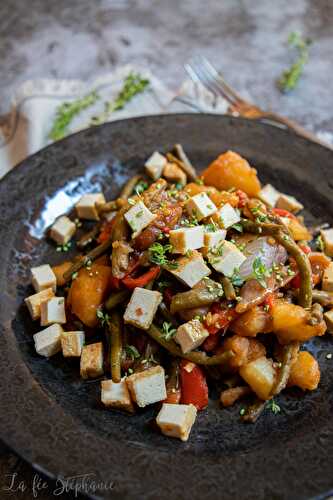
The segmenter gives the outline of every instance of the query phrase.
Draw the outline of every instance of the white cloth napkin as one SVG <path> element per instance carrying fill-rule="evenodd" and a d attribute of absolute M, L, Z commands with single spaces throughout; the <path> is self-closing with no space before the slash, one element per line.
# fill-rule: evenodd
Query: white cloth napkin
<path fill-rule="evenodd" d="M 75 117 L 70 125 L 68 133 L 72 133 L 87 127 L 91 117 L 104 111 L 104 102 L 113 100 L 117 95 L 130 72 L 139 73 L 143 77 L 149 79 L 150 84 L 144 92 L 134 97 L 124 108 L 109 115 L 107 121 L 111 121 L 121 118 L 171 112 L 207 112 L 226 113 L 228 106 L 227 102 L 222 98 L 216 98 L 201 85 L 186 79 L 177 92 L 172 92 L 158 79 L 146 69 L 132 64 L 117 68 L 114 72 L 99 77 L 89 82 L 85 82 L 78 80 L 55 80 L 43 79 L 25 82 L 14 94 L 10 114 L 0 118 L 0 178 L 26 157 L 36 152 L 51 142 L 48 136 L 54 120 L 57 107 L 63 103 L 72 101 L 81 97 L 95 89 L 100 97 L 96 103 Z M 321 139 L 333 143 L 333 134 L 325 131 L 317 133 Z"/>

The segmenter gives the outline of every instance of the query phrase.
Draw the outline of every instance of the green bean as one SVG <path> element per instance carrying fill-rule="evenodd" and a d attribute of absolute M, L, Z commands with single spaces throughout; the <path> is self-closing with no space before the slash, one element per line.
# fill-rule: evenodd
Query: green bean
<path fill-rule="evenodd" d="M 232 351 L 227 351 L 220 354 L 209 357 L 203 352 L 194 351 L 184 354 L 181 350 L 173 340 L 166 341 L 159 329 L 155 325 L 151 325 L 151 327 L 147 331 L 148 335 L 152 338 L 159 344 L 167 350 L 172 355 L 186 359 L 200 365 L 204 365 L 209 366 L 218 364 L 223 365 L 228 364 L 229 361 L 234 355 Z"/>
<path fill-rule="evenodd" d="M 136 185 L 140 180 L 142 177 L 142 175 L 136 175 L 129 179 L 123 188 L 120 194 L 119 198 L 126 200 L 131 196 Z"/>
<path fill-rule="evenodd" d="M 93 228 L 93 229 L 84 234 L 77 242 L 76 245 L 81 249 L 82 249 L 92 242 L 100 231 L 101 227 L 101 223 L 97 223 Z"/>
<path fill-rule="evenodd" d="M 256 234 L 271 235 L 275 238 L 276 241 L 280 243 L 295 260 L 297 264 L 301 279 L 300 289 L 298 299 L 299 305 L 305 308 L 310 308 L 312 304 L 312 290 L 311 267 L 309 260 L 305 253 L 300 249 L 289 233 L 288 230 L 281 225 L 273 223 L 259 223 L 243 219 L 241 222 L 245 231 L 251 232 Z"/>
<path fill-rule="evenodd" d="M 312 290 L 312 295 L 313 301 L 314 301 L 320 304 L 325 307 L 329 306 L 333 306 L 333 293 L 331 292 L 324 291 L 320 290 Z"/>
<path fill-rule="evenodd" d="M 228 277 L 224 276 L 221 276 L 221 281 L 226 299 L 229 300 L 236 300 L 236 294 L 235 290 L 231 281 Z"/>
<path fill-rule="evenodd" d="M 83 258 L 76 262 L 65 272 L 63 276 L 66 283 L 72 279 L 73 273 L 77 272 L 83 267 L 89 263 L 93 261 L 102 255 L 112 246 L 112 242 L 111 238 L 96 247 L 88 253 Z"/>
<path fill-rule="evenodd" d="M 204 282 L 204 286 L 196 288 L 186 292 L 175 294 L 172 298 L 170 310 L 172 314 L 185 309 L 191 309 L 199 307 L 213 303 L 220 299 L 223 294 L 223 289 L 221 284 L 207 278 Z"/>
<path fill-rule="evenodd" d="M 123 290 L 118 292 L 112 293 L 106 301 L 105 304 L 105 309 L 110 310 L 121 304 L 130 296 L 130 292 L 127 290 Z"/>
<path fill-rule="evenodd" d="M 296 361 L 300 346 L 299 342 L 293 342 L 289 344 L 284 346 L 283 346 L 281 366 L 275 383 L 271 392 L 271 396 L 277 395 L 286 387 L 290 374 L 292 365 Z"/>
<path fill-rule="evenodd" d="M 127 202 L 126 205 L 120 209 L 115 217 L 115 221 L 112 230 L 111 236 L 112 242 L 118 241 L 125 240 L 128 238 L 129 234 L 129 228 L 127 223 L 124 217 L 124 214 L 129 210 L 130 206 Z"/>
<path fill-rule="evenodd" d="M 111 374 L 113 382 L 117 383 L 121 381 L 121 369 L 122 347 L 122 341 L 121 322 L 120 315 L 116 312 L 112 314 L 112 315 L 109 321 L 109 329 L 111 336 Z"/>
<path fill-rule="evenodd" d="M 117 210 L 119 208 L 116 200 L 112 200 L 112 201 L 107 202 L 104 204 L 99 206 L 98 210 L 99 214 L 102 214 Z"/>
<path fill-rule="evenodd" d="M 256 399 L 252 404 L 248 406 L 244 414 L 240 417 L 243 422 L 253 423 L 257 422 L 256 421 L 264 410 L 266 405 L 267 401 L 263 401 L 259 399 Z"/>
<path fill-rule="evenodd" d="M 182 167 L 186 174 L 187 174 L 188 178 L 194 181 L 198 178 L 197 173 L 195 169 L 186 154 L 181 144 L 175 144 L 173 148 L 177 156 L 182 163 Z"/>

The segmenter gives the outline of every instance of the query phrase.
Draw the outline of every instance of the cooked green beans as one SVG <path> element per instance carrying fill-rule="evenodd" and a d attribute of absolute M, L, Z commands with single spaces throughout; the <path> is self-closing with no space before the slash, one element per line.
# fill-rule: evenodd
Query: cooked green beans
<path fill-rule="evenodd" d="M 278 394 L 286 387 L 290 375 L 292 364 L 296 361 L 300 346 L 299 342 L 293 342 L 293 343 L 283 346 L 282 361 L 281 360 L 282 365 L 279 371 L 276 382 L 271 392 L 271 396 L 274 396 Z"/>
<path fill-rule="evenodd" d="M 151 326 L 147 332 L 150 337 L 151 337 L 171 354 L 174 356 L 180 357 L 188 360 L 200 365 L 204 365 L 208 366 L 215 365 L 226 365 L 229 361 L 234 355 L 232 351 L 227 351 L 220 354 L 209 357 L 203 352 L 194 351 L 184 354 L 181 350 L 173 340 L 166 341 L 159 329 L 155 325 L 151 325 Z"/>
<path fill-rule="evenodd" d="M 111 354 L 110 358 L 111 364 L 111 375 L 113 382 L 117 383 L 121 381 L 121 369 L 122 347 L 122 341 L 121 322 L 120 315 L 116 312 L 114 312 L 111 317 L 109 321 L 109 329 L 111 336 L 111 348 L 110 346 Z"/>
<path fill-rule="evenodd" d="M 89 231 L 82 236 L 77 242 L 77 246 L 81 249 L 85 248 L 88 245 L 94 240 L 100 231 L 101 227 L 101 223 L 97 223 L 92 230 Z"/>
<path fill-rule="evenodd" d="M 120 304 L 124 303 L 130 295 L 130 292 L 127 290 L 121 290 L 123 291 L 116 292 L 111 294 L 105 303 L 105 309 L 110 310 L 114 308 Z"/>
<path fill-rule="evenodd" d="M 142 175 L 136 175 L 129 179 L 123 188 L 120 194 L 119 198 L 126 200 L 131 196 L 136 185 L 141 179 L 142 177 Z"/>
<path fill-rule="evenodd" d="M 193 288 L 192 290 L 174 295 L 172 298 L 170 310 L 172 314 L 185 309 L 190 309 L 207 305 L 217 301 L 222 297 L 223 293 L 223 288 L 221 284 L 209 279 L 205 279 L 203 287 Z"/>
<path fill-rule="evenodd" d="M 181 144 L 175 144 L 173 149 L 182 164 L 181 167 L 187 175 L 189 179 L 193 180 L 194 182 L 197 178 L 197 173 L 195 169 L 186 154 Z"/>
<path fill-rule="evenodd" d="M 267 401 L 263 401 L 259 399 L 256 399 L 252 404 L 248 406 L 245 412 L 241 417 L 242 422 L 255 423 L 256 421 L 264 410 L 266 405 Z"/>
<path fill-rule="evenodd" d="M 108 213 L 119 209 L 116 199 L 111 201 L 107 202 L 99 207 L 98 212 L 99 210 L 99 214 Z"/>
<path fill-rule="evenodd" d="M 126 240 L 129 234 L 129 228 L 127 223 L 124 217 L 124 214 L 129 210 L 130 206 L 127 202 L 126 205 L 120 209 L 115 217 L 115 221 L 112 230 L 111 236 L 112 242 L 124 240 Z"/>

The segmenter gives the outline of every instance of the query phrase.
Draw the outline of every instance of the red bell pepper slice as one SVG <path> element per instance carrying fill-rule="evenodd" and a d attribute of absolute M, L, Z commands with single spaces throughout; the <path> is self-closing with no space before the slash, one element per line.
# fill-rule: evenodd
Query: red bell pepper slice
<path fill-rule="evenodd" d="M 211 335 L 214 335 L 222 329 L 224 329 L 229 326 L 230 322 L 237 316 L 235 309 L 225 308 L 221 308 L 220 303 L 213 303 L 210 309 L 211 314 L 214 315 L 214 323 L 210 324 L 205 323 L 205 327 Z"/>
<path fill-rule="evenodd" d="M 155 278 L 156 278 L 160 271 L 160 266 L 154 266 L 148 271 L 140 276 L 135 278 L 128 276 L 122 279 L 122 283 L 129 289 L 133 289 L 137 287 L 141 287 L 141 288 L 148 284 L 149 282 Z"/>
<path fill-rule="evenodd" d="M 101 244 L 109 239 L 111 235 L 115 220 L 115 218 L 114 217 L 111 221 L 105 222 L 102 226 L 101 231 L 97 239 L 97 242 Z"/>
<path fill-rule="evenodd" d="M 287 210 L 284 209 L 274 208 L 273 207 L 272 212 L 275 214 L 281 217 L 287 217 L 285 218 L 296 219 L 297 221 L 297 217 L 293 214 Z"/>
<path fill-rule="evenodd" d="M 184 404 L 193 404 L 199 411 L 208 406 L 208 388 L 205 375 L 202 369 L 198 365 L 182 359 L 180 366 L 181 401 Z"/>

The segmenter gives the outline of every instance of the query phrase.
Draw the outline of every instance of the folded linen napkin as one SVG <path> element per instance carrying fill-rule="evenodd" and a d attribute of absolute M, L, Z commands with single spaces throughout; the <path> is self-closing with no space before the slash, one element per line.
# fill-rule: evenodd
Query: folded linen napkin
<path fill-rule="evenodd" d="M 78 114 L 71 123 L 68 129 L 68 133 L 72 133 L 89 126 L 92 117 L 103 112 L 105 102 L 113 101 L 121 89 L 125 79 L 130 73 L 138 73 L 149 80 L 150 84 L 143 93 L 138 94 L 119 111 L 114 111 L 106 117 L 106 122 L 129 117 L 171 112 L 213 112 L 222 114 L 227 111 L 228 103 L 222 98 L 216 98 L 199 83 L 194 83 L 190 80 L 185 80 L 177 92 L 173 92 L 169 89 L 147 69 L 132 65 L 126 65 L 119 68 L 112 73 L 106 74 L 88 82 L 84 82 L 80 80 L 56 80 L 42 79 L 25 82 L 14 94 L 10 114 L 0 118 L 0 179 L 10 170 L 22 160 L 52 142 L 49 137 L 57 109 L 62 103 L 74 101 L 95 90 L 100 97 L 94 104 Z M 333 134 L 327 132 L 317 133 L 321 139 L 333 143 Z"/>

